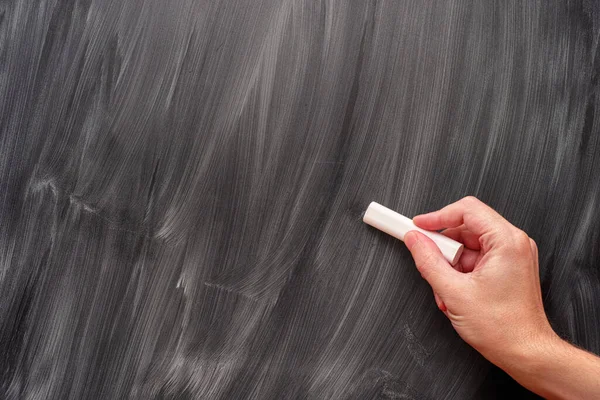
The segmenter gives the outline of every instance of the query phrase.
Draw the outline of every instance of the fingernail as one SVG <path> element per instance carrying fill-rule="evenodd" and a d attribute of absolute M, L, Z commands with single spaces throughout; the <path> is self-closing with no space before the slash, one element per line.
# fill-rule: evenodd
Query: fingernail
<path fill-rule="evenodd" d="M 407 246 L 409 250 L 419 241 L 418 237 L 416 233 L 412 231 L 410 231 L 405 234 L 404 238 L 404 242 L 406 246 Z"/>
<path fill-rule="evenodd" d="M 447 311 L 447 307 L 446 307 L 444 302 L 442 301 L 441 301 L 438 307 L 442 312 L 446 312 Z"/>

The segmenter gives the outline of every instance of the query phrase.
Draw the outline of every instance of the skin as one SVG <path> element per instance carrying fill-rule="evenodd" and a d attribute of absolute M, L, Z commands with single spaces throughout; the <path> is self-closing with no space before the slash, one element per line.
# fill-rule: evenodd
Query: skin
<path fill-rule="evenodd" d="M 420 232 L 412 231 L 406 234 L 404 240 L 414 259 L 417 268 L 425 280 L 431 285 L 438 308 L 446 315 L 459 335 L 486 358 L 504 370 L 523 386 L 536 393 L 547 398 L 567 399 L 600 398 L 600 358 L 565 342 L 552 329 L 545 314 L 543 306 L 539 276 L 538 251 L 535 242 L 524 232 L 511 224 L 490 207 L 474 197 L 466 197 L 437 211 L 414 217 L 413 222 L 424 230 L 443 230 L 443 234 L 463 243 L 465 248 L 459 262 L 453 267 L 445 260 L 434 242 Z"/>

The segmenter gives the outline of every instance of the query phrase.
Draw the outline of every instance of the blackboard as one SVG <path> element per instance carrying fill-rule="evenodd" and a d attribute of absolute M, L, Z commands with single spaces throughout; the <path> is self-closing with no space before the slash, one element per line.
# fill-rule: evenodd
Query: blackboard
<path fill-rule="evenodd" d="M 374 200 L 409 216 L 438 208 L 469 194 L 481 198 L 538 242 L 544 303 L 554 329 L 565 339 L 600 354 L 600 231 L 599 40 L 599 9 L 590 1 L 541 1 L 259 0 L 18 0 L 0 2 L 0 397 L 14 399 L 472 399 L 531 395 L 460 340 L 434 302 L 430 287 L 421 278 L 402 243 L 361 223 L 361 212 Z"/>

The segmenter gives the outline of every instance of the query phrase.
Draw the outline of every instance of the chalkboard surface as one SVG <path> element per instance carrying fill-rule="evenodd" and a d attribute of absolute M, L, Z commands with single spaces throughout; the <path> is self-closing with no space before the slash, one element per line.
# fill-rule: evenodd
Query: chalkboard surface
<path fill-rule="evenodd" d="M 538 241 L 544 303 L 553 326 L 562 337 L 600 354 L 600 192 L 599 9 L 590 2 L 539 1 L 261 0 L 20 0 L 0 1 L 0 399 L 471 399 L 533 396 L 463 343 L 440 311 L 402 243 L 361 223 L 361 213 L 372 200 L 410 216 L 441 207 L 468 194 L 478 196 Z"/>

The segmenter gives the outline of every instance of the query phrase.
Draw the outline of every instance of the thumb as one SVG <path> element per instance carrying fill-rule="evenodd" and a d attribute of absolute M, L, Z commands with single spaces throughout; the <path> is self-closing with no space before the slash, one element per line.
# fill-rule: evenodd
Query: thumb
<path fill-rule="evenodd" d="M 404 236 L 404 241 L 411 253 L 417 268 L 423 277 L 430 285 L 434 291 L 443 299 L 451 291 L 458 290 L 457 286 L 459 285 L 462 278 L 461 273 L 455 270 L 444 258 L 436 244 L 428 237 L 417 231 L 410 231 Z"/>

